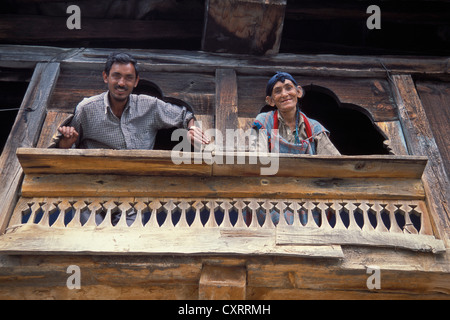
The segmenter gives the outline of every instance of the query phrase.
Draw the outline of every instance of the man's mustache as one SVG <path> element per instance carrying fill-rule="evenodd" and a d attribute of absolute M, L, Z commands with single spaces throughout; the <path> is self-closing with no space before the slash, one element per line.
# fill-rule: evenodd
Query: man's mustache
<path fill-rule="evenodd" d="M 117 91 L 119 89 L 128 91 L 129 88 L 126 86 L 121 87 L 123 86 L 116 86 L 114 87 Z"/>

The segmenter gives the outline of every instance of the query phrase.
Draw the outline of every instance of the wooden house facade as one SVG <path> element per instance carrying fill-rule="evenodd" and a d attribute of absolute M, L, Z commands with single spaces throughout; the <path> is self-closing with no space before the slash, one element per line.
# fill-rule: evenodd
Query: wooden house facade
<path fill-rule="evenodd" d="M 0 299 L 432 299 L 450 299 L 449 139 L 450 81 L 448 52 L 414 55 L 363 54 L 322 54 L 282 51 L 289 47 L 298 52 L 298 43 L 283 42 L 308 14 L 323 22 L 312 2 L 239 0 L 233 1 L 164 1 L 99 1 L 98 8 L 89 8 L 86 1 L 79 1 L 82 15 L 81 30 L 67 30 L 67 15 L 57 15 L 65 1 L 27 1 L 20 8 L 8 1 L 10 11 L 0 14 L 0 80 L 7 103 L 21 102 L 0 159 Z M 127 50 L 139 61 L 140 83 L 135 92 L 154 96 L 192 108 L 203 129 L 211 133 L 241 130 L 233 139 L 241 140 L 264 105 L 266 80 L 277 71 L 290 72 L 305 89 L 304 112 L 325 125 L 342 156 L 324 156 L 259 154 L 239 147 L 176 153 L 169 132 L 162 132 L 156 150 L 61 150 L 53 147 L 58 127 L 70 117 L 81 99 L 106 91 L 101 75 L 107 55 L 128 43 Z M 351 5 L 335 14 L 342 19 L 355 20 L 360 8 Z M 432 17 L 441 30 L 447 30 L 439 12 L 445 2 L 435 1 L 438 6 Z M 396 19 L 393 7 L 387 15 L 387 25 Z M 261 174 L 272 165 L 278 166 L 274 174 Z M 132 46 L 136 43 L 152 43 L 154 47 Z M 133 222 L 126 218 L 132 211 L 137 214 Z M 188 41 L 197 42 L 198 48 L 189 48 Z M 326 43 L 314 42 L 317 49 L 324 48 Z M 53 26 L 63 23 L 62 30 Z M 364 25 L 368 15 L 363 11 Z M 283 218 L 290 213 L 292 221 Z"/>

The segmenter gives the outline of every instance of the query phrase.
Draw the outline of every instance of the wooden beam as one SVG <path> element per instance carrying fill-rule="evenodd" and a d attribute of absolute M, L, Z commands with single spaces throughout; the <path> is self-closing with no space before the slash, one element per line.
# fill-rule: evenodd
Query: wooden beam
<path fill-rule="evenodd" d="M 67 150 L 53 149 L 20 148 L 16 153 L 26 174 L 103 174 L 155 176 L 160 175 L 235 176 L 239 177 L 248 176 L 261 177 L 261 168 L 268 167 L 262 162 L 271 160 L 279 165 L 278 171 L 272 176 L 283 177 L 322 178 L 403 178 L 420 179 L 427 162 L 426 157 L 414 156 L 318 156 L 283 154 L 272 154 L 244 152 L 214 153 L 215 158 L 211 164 L 205 160 L 207 155 L 199 153 L 185 153 L 185 163 L 176 164 L 174 160 L 182 160 L 177 155 L 173 156 L 171 151 L 143 150 L 92 150 L 72 149 Z M 250 163 L 250 158 L 254 159 L 257 163 Z"/>
<path fill-rule="evenodd" d="M 207 176 L 211 175 L 211 166 L 203 162 L 197 163 L 195 159 L 200 154 L 196 153 L 187 153 L 187 163 L 176 164 L 174 161 L 179 158 L 176 156 L 172 157 L 171 151 L 153 150 L 136 150 L 82 149 L 71 149 L 67 150 L 57 149 L 41 149 L 26 148 L 16 151 L 18 156 L 26 173 L 42 173 L 113 174 L 124 176 L 129 175 L 143 175 L 164 176 L 178 174 L 178 175 Z"/>
<path fill-rule="evenodd" d="M 217 198 L 246 198 L 293 199 L 363 199 L 396 200 L 400 199 L 409 200 L 423 200 L 425 195 L 421 181 L 417 179 L 384 179 L 368 178 L 352 179 L 276 177 L 216 177 L 200 178 L 196 176 L 167 176 L 163 179 L 157 177 L 80 174 L 66 174 L 48 175 L 30 174 L 25 177 L 22 189 L 22 196 L 27 197 L 106 197 L 133 197 L 176 198 L 198 198 L 202 199 Z"/>
<path fill-rule="evenodd" d="M 232 266 L 210 265 L 204 265 L 202 271 L 199 283 L 199 300 L 246 300 L 246 291 L 247 275 L 245 266 Z"/>
<path fill-rule="evenodd" d="M 448 284 L 450 280 L 449 266 L 442 261 L 426 259 L 431 255 L 426 253 L 368 248 L 359 248 L 353 252 L 346 250 L 346 257 L 351 256 L 352 260 L 322 259 L 308 259 L 292 257 L 251 256 L 241 257 L 223 255 L 214 257 L 194 256 L 161 256 L 155 255 L 148 257 L 135 256 L 63 255 L 2 256 L 2 263 L 0 267 L 0 299 L 35 299 L 39 300 L 50 299 L 66 300 L 71 299 L 133 299 L 147 299 L 194 300 L 199 298 L 199 282 L 204 266 L 208 264 L 228 266 L 232 267 L 234 262 L 247 268 L 247 300 L 278 299 L 294 300 L 315 299 L 365 299 L 369 300 L 384 299 L 450 299 Z M 71 265 L 78 265 L 81 270 L 81 290 L 69 290 L 65 285 L 69 276 L 66 269 Z M 367 281 L 370 276 L 367 272 L 368 263 L 381 267 L 381 290 L 368 290 Z M 272 306 L 271 315 L 278 315 L 280 311 Z M 294 307 L 300 302 L 294 301 L 286 305 Z M 172 314 L 176 317 L 178 309 L 173 307 Z M 200 306 L 202 302 L 193 304 Z"/>
<path fill-rule="evenodd" d="M 410 154 L 416 155 L 425 156 L 429 159 L 428 164 L 424 172 L 423 180 L 426 192 L 431 215 L 435 224 L 435 231 L 444 241 L 447 248 L 450 248 L 450 210 L 449 206 L 450 192 L 449 187 L 450 183 L 444 167 L 442 160 L 423 106 L 416 90 L 414 82 L 411 76 L 407 75 L 394 75 L 392 78 L 392 85 L 395 98 L 399 111 L 399 115 L 403 130 Z"/>
<path fill-rule="evenodd" d="M 442 106 L 450 106 L 450 82 L 437 82 L 415 80 L 415 83 L 417 90 L 428 117 L 431 128 L 442 158 L 448 175 L 450 176 L 450 130 L 447 129 L 450 127 L 450 107 L 445 108 Z"/>
<path fill-rule="evenodd" d="M 398 233 L 391 233 L 387 236 L 382 232 L 369 232 L 358 230 L 335 230 L 329 231 L 313 229 L 306 230 L 300 233 L 288 227 L 277 227 L 277 244 L 282 245 L 291 245 L 324 244 L 322 243 L 331 244 L 338 243 L 341 245 L 354 245 L 358 246 L 365 245 L 369 245 L 383 247 L 388 247 L 405 248 L 417 251 L 431 251 L 434 253 L 445 253 L 446 250 L 443 242 L 430 235 L 416 235 L 412 238 L 408 234 Z"/>
<path fill-rule="evenodd" d="M 263 255 L 312 257 L 343 258 L 341 246 L 302 246 L 292 245 L 280 246 L 275 243 L 276 233 L 275 229 L 257 229 L 258 237 L 254 237 L 255 231 L 247 228 L 235 228 L 227 233 L 219 228 L 199 228 L 180 227 L 152 228 L 150 233 L 147 228 L 123 228 L 118 226 L 113 228 L 91 227 L 72 228 L 60 227 L 47 228 L 33 224 L 28 224 L 17 227 L 13 232 L 9 232 L 1 237 L 0 250 L 1 254 L 38 254 L 42 255 L 53 254 L 61 254 L 80 255 L 87 254 L 110 255 L 179 255 L 218 255 L 222 254 L 249 255 Z M 243 237 L 246 241 L 243 246 Z"/>
<path fill-rule="evenodd" d="M 281 70 L 297 74 L 317 77 L 322 76 L 339 76 L 359 78 L 375 77 L 386 78 L 386 70 L 383 65 L 394 74 L 408 74 L 439 78 L 450 79 L 450 58 L 444 57 L 423 57 L 417 58 L 408 56 L 394 57 L 381 57 L 346 55 L 329 55 L 279 54 L 270 57 L 266 56 L 261 57 L 235 54 L 235 55 L 201 52 L 174 50 L 146 50 L 130 49 L 129 51 L 140 63 L 143 70 L 153 71 L 204 72 L 214 72 L 218 68 L 233 68 L 238 74 L 272 76 L 274 71 Z M 89 68 L 101 71 L 108 56 L 113 50 L 109 49 L 90 48 L 77 50 L 51 47 L 10 45 L 0 45 L 0 67 L 28 68 L 38 62 L 52 60 L 63 63 L 67 66 Z"/>
<path fill-rule="evenodd" d="M 277 54 L 279 51 L 287 0 L 207 0 L 205 18 L 203 39 L 202 40 L 202 50 L 216 52 L 256 54 Z"/>
<path fill-rule="evenodd" d="M 16 150 L 20 147 L 32 147 L 36 146 L 45 117 L 46 113 L 46 109 L 60 72 L 60 63 L 38 63 L 35 70 L 19 111 L 14 125 L 4 148 L 0 161 L 0 199 L 2 199 L 0 206 L 0 234 L 4 231 L 8 223 L 16 202 L 23 175 L 23 170 L 16 156 Z"/>

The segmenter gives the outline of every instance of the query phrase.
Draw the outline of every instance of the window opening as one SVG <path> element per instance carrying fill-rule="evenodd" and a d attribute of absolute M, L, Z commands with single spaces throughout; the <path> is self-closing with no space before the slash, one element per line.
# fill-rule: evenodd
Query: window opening
<path fill-rule="evenodd" d="M 405 214 L 402 210 L 398 209 L 397 209 L 394 214 L 397 224 L 400 228 L 401 229 L 403 230 L 405 226 Z"/>
<path fill-rule="evenodd" d="M 2 153 L 5 145 L 10 134 L 10 132 L 14 124 L 20 107 L 28 87 L 33 70 L 23 69 L 0 68 L 0 94 L 2 98 L 0 102 L 0 154 Z"/>
<path fill-rule="evenodd" d="M 369 113 L 362 107 L 352 104 L 340 103 L 337 97 L 329 89 L 310 84 L 302 86 L 305 92 L 305 96 L 301 100 L 301 111 L 307 116 L 320 122 L 330 133 L 330 139 L 342 155 L 371 155 L 375 154 L 388 155 L 390 151 L 385 147 L 384 142 L 387 138 L 377 127 L 371 119 Z M 274 110 L 272 106 L 266 105 L 260 110 L 260 113 Z"/>
<path fill-rule="evenodd" d="M 214 217 L 217 224 L 219 226 L 221 225 L 224 219 L 225 213 L 224 209 L 220 206 L 221 202 L 217 202 L 217 207 L 214 208 Z"/>
<path fill-rule="evenodd" d="M 334 204 L 332 203 L 324 203 L 330 208 L 327 211 L 328 222 L 331 227 L 334 228 L 336 225 L 336 212 L 331 206 Z"/>
<path fill-rule="evenodd" d="M 360 208 L 356 208 L 354 211 L 354 216 L 356 224 L 358 225 L 360 229 L 362 229 L 364 225 L 364 219 L 363 212 Z"/>
<path fill-rule="evenodd" d="M 415 206 L 411 206 L 412 208 L 411 213 L 410 211 L 409 215 L 411 222 L 416 230 L 419 232 L 421 231 L 421 225 L 422 227 L 421 220 L 421 214 L 419 213 L 415 210 Z"/>
<path fill-rule="evenodd" d="M 348 228 L 350 224 L 350 221 L 349 212 L 344 206 L 347 204 L 345 203 L 341 203 L 342 208 L 339 213 L 341 220 L 346 228 Z"/>
<path fill-rule="evenodd" d="M 182 209 L 176 208 L 172 211 L 172 222 L 175 227 L 179 222 L 182 215 L 181 210 Z"/>
<path fill-rule="evenodd" d="M 159 226 L 162 226 L 167 219 L 168 214 L 164 206 L 164 205 L 163 201 L 161 204 L 163 205 L 160 209 L 156 210 L 156 219 Z"/>
<path fill-rule="evenodd" d="M 189 227 L 190 226 L 191 226 L 195 219 L 196 215 L 196 210 L 193 208 L 189 206 L 189 207 L 186 211 L 186 221 Z"/>
<path fill-rule="evenodd" d="M 238 213 L 237 209 L 235 209 L 234 207 L 230 209 L 229 212 L 230 221 L 233 226 L 235 226 L 237 222 L 238 218 Z"/>
<path fill-rule="evenodd" d="M 165 102 L 180 106 L 186 107 L 187 109 L 195 114 L 194 109 L 186 102 L 182 100 L 176 98 L 170 97 L 164 97 L 163 91 L 154 82 L 144 79 L 140 79 L 137 87 L 133 91 L 134 94 L 143 94 L 153 96 Z M 155 138 L 154 150 L 171 150 L 181 141 L 172 141 L 171 138 L 173 132 L 177 128 L 168 128 L 159 130 Z"/>
<path fill-rule="evenodd" d="M 385 207 L 385 205 L 381 205 L 383 208 L 380 213 L 382 221 L 385 227 L 389 230 L 391 226 L 390 216 L 388 211 Z"/>
<path fill-rule="evenodd" d="M 369 221 L 371 225 L 374 229 L 377 227 L 377 218 L 376 211 L 370 208 L 367 212 Z"/>
<path fill-rule="evenodd" d="M 342 104 L 330 93 L 324 91 L 328 90 L 312 85 L 308 85 L 304 87 L 306 94 L 302 101 L 302 111 L 311 118 L 317 120 L 326 128 L 331 132 L 330 139 L 342 154 L 347 155 L 389 154 L 383 143 L 386 139 L 369 117 L 367 112 L 361 107 L 350 104 Z"/>

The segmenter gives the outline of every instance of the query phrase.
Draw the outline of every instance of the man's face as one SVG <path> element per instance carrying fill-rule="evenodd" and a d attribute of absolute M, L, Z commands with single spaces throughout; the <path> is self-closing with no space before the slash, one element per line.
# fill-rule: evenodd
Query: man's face
<path fill-rule="evenodd" d="M 270 105 L 275 106 L 281 111 L 287 111 L 294 108 L 295 109 L 297 104 L 298 98 L 302 98 L 303 92 L 300 86 L 296 86 L 292 81 L 286 79 L 284 82 L 279 81 L 275 84 L 273 88 L 272 95 L 267 97 L 266 100 Z"/>
<path fill-rule="evenodd" d="M 103 72 L 103 76 L 104 82 L 108 85 L 108 89 L 110 93 L 110 98 L 118 102 L 122 102 L 126 101 L 133 90 L 137 85 L 139 81 L 139 77 L 136 77 L 135 69 L 132 63 L 125 64 L 119 63 L 114 63 L 111 68 L 109 75 Z"/>

